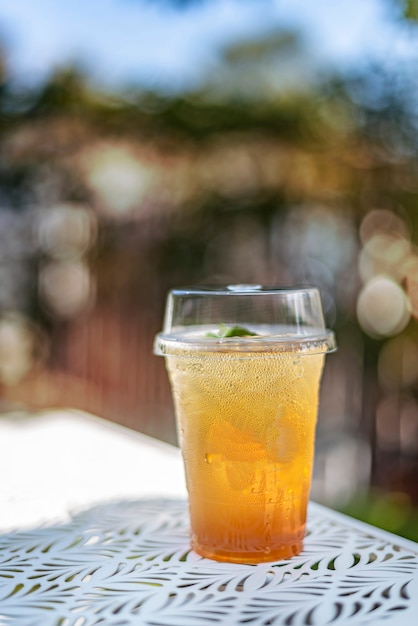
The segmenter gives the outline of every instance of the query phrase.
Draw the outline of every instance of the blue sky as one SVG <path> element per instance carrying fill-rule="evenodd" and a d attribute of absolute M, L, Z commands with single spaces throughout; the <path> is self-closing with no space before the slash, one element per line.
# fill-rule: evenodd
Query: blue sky
<path fill-rule="evenodd" d="M 136 82 L 159 88 L 183 89 L 198 84 L 202 76 L 216 71 L 220 52 L 225 45 L 243 38 L 254 37 L 278 28 L 295 28 L 303 34 L 310 55 L 320 67 L 354 67 L 368 58 L 376 58 L 383 62 L 399 62 L 411 54 L 411 37 L 397 22 L 387 0 L 268 0 L 212 0 L 181 10 L 171 8 L 164 1 L 140 0 L 0 0 L 0 34 L 5 42 L 9 69 L 17 82 L 32 83 L 45 78 L 53 68 L 71 62 L 81 63 L 94 80 L 107 86 L 120 86 Z"/>

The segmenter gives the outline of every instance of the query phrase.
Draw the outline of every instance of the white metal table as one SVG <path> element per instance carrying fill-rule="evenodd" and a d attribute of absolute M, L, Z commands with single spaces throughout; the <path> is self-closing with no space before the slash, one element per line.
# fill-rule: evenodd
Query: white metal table
<path fill-rule="evenodd" d="M 189 547 L 187 504 L 180 453 L 176 448 L 77 411 L 53 411 L 31 416 L 16 413 L 0 416 L 0 625 L 33 626 L 230 626 L 389 625 L 415 626 L 418 622 L 418 545 L 311 503 L 304 552 L 288 560 L 257 565 L 224 564 L 199 557 Z"/>

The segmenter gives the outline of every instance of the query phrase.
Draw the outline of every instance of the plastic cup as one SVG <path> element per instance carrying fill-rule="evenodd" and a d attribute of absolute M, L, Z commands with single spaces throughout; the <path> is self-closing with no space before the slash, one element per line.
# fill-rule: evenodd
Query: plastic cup
<path fill-rule="evenodd" d="M 173 395 L 180 444 L 183 456 L 188 494 L 193 549 L 202 556 L 221 561 L 241 563 L 255 563 L 288 558 L 299 553 L 303 546 L 312 473 L 319 390 L 325 354 L 335 349 L 334 334 L 325 328 L 319 291 L 314 288 L 284 288 L 255 285 L 231 285 L 224 288 L 173 289 L 168 296 L 163 330 L 155 339 L 155 353 L 165 357 Z"/>

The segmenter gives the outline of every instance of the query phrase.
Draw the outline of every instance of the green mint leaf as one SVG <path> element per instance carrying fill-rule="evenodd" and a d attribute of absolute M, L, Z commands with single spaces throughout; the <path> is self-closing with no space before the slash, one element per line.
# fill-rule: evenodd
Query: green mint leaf
<path fill-rule="evenodd" d="M 206 337 L 211 338 L 223 338 L 238 337 L 257 336 L 257 334 L 243 327 L 237 326 L 228 326 L 224 324 L 221 324 L 218 331 L 214 332 L 210 332 L 206 333 Z"/>

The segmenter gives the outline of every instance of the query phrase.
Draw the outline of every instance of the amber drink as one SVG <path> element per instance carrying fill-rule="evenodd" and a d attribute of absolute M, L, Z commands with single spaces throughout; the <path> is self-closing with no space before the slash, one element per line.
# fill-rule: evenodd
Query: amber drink
<path fill-rule="evenodd" d="M 240 285 L 218 290 L 198 290 L 201 309 L 205 298 L 212 300 L 211 316 L 223 315 L 226 322 L 213 323 L 200 311 L 191 324 L 173 327 L 156 338 L 156 351 L 165 355 L 174 401 L 187 483 L 193 548 L 203 556 L 223 561 L 253 563 L 288 558 L 299 553 L 303 545 L 312 471 L 319 388 L 326 352 L 334 348 L 333 334 L 324 330 L 322 318 L 311 327 L 300 319 L 302 309 L 297 305 L 299 326 L 292 317 L 292 307 L 285 307 L 286 315 L 275 314 L 279 324 L 266 323 L 267 316 L 273 316 L 275 308 L 283 309 L 283 300 L 292 300 L 300 290 L 284 290 Z M 280 306 L 271 308 L 269 303 L 275 298 L 281 300 Z M 319 302 L 316 290 L 305 290 L 313 297 Z M 170 317 L 176 305 L 168 304 Z M 255 323 L 257 316 L 262 318 L 262 324 Z"/>

